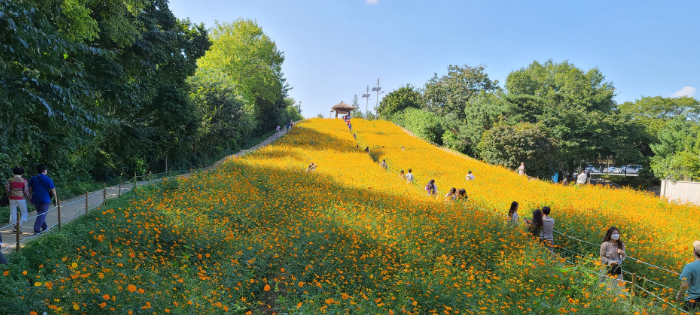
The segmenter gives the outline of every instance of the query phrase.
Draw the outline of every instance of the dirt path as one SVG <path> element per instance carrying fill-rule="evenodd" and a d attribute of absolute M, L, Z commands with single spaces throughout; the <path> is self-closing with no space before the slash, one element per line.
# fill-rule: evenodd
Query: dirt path
<path fill-rule="evenodd" d="M 109 187 L 88 193 L 88 199 L 85 195 L 77 196 L 67 200 L 61 200 L 60 214 L 61 224 L 63 225 L 72 221 L 76 218 L 98 207 L 103 204 L 105 200 L 115 198 L 133 189 L 134 185 L 134 179 L 120 185 Z M 202 171 L 211 169 L 233 157 L 241 157 L 251 152 L 255 151 L 268 145 L 287 133 L 287 128 L 281 128 L 281 130 L 250 149 L 243 150 L 223 158 L 207 168 L 202 169 Z M 32 205 L 27 205 L 29 213 L 29 219 L 21 224 L 20 245 L 20 249 L 28 242 L 37 238 L 41 235 L 34 236 L 34 225 L 36 221 L 36 213 Z M 12 233 L 15 226 L 8 223 L 2 223 L 0 226 L 0 234 L 2 237 L 1 252 L 6 254 L 15 251 L 16 247 L 16 235 Z M 46 222 L 49 228 L 45 233 L 58 227 L 59 217 L 58 207 L 52 206 L 46 215 Z M 163 179 L 161 178 L 150 181 L 144 180 L 135 182 L 139 187 Z M 191 173 L 178 172 L 178 176 L 189 176 Z M 138 177 L 143 179 L 147 179 L 148 175 Z"/>

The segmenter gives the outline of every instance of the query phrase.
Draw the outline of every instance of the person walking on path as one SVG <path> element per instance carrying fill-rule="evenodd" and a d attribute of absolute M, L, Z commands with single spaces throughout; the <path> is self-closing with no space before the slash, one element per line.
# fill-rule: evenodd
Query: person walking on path
<path fill-rule="evenodd" d="M 34 228 L 34 234 L 36 235 L 45 231 L 48 227 L 45 221 L 47 212 L 52 201 L 52 198 L 56 196 L 56 191 L 52 179 L 47 176 L 47 171 L 48 167 L 44 164 L 39 164 L 37 167 L 37 175 L 33 177 L 29 180 L 29 191 L 32 203 L 35 207 L 38 215 L 35 221 Z M 54 198 L 54 203 L 56 202 Z"/>
<path fill-rule="evenodd" d="M 525 167 L 524 162 L 521 162 L 521 163 L 518 169 L 518 174 L 521 176 L 525 175 Z"/>
<path fill-rule="evenodd" d="M 414 179 L 414 175 L 412 173 L 412 169 L 408 169 L 408 173 L 405 176 L 406 180 L 408 183 L 412 183 Z"/>
<path fill-rule="evenodd" d="M 607 275 L 616 277 L 620 280 L 623 280 L 622 270 L 620 266 L 625 257 L 625 245 L 620 239 L 620 231 L 615 227 L 610 227 L 606 233 L 600 248 L 600 257 L 602 263 L 608 266 Z"/>
<path fill-rule="evenodd" d="M 585 171 L 586 170 L 582 170 L 580 174 L 578 175 L 576 183 L 578 184 L 576 185 L 583 185 L 587 183 L 587 175 Z"/>
<path fill-rule="evenodd" d="M 541 209 L 537 209 L 533 211 L 532 220 L 528 220 L 527 218 L 523 218 L 528 226 L 528 231 L 535 237 L 539 238 L 541 234 L 543 227 L 543 217 Z"/>
<path fill-rule="evenodd" d="M 553 243 L 553 232 L 554 228 L 555 220 L 549 216 L 551 209 L 546 206 L 542 208 L 543 217 L 542 222 L 543 220 L 543 228 L 541 234 L 541 241 L 548 247 L 550 251 L 553 251 L 551 247 Z"/>
<path fill-rule="evenodd" d="M 475 179 L 475 177 L 472 172 L 471 169 L 466 176 L 466 180 L 469 180 L 467 181 Z"/>
<path fill-rule="evenodd" d="M 519 225 L 519 216 L 517 211 L 519 207 L 519 203 L 517 201 L 513 201 L 508 212 L 507 218 L 509 222 L 515 225 Z"/>
<path fill-rule="evenodd" d="M 435 183 L 435 181 L 436 180 L 432 179 L 426 184 L 425 189 L 429 196 L 436 196 L 438 192 L 438 189 Z"/>
<path fill-rule="evenodd" d="M 384 158 L 380 164 L 381 167 L 386 171 L 388 167 L 387 163 L 386 162 Z"/>
<path fill-rule="evenodd" d="M 20 220 L 19 224 L 21 228 L 22 223 L 26 223 L 28 215 L 26 200 L 31 200 L 31 196 L 29 193 L 29 186 L 27 181 L 22 176 L 25 172 L 24 168 L 17 166 L 15 166 L 12 171 L 14 176 L 6 181 L 5 186 L 5 190 L 9 197 L 10 205 L 10 222 L 8 223 L 15 225 L 15 229 L 13 230 L 12 234 L 18 233 L 22 234 L 21 230 L 18 230 L 16 224 L 18 219 Z M 20 217 L 21 212 L 21 219 Z"/>

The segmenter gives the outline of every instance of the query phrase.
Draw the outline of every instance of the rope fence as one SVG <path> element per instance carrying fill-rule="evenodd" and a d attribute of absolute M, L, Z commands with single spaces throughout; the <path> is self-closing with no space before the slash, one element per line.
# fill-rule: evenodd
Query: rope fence
<path fill-rule="evenodd" d="M 9 252 L 13 247 L 17 253 L 23 244 L 41 235 L 50 231 L 57 226 L 60 231 L 62 227 L 62 223 L 71 221 L 80 216 L 88 214 L 92 210 L 104 205 L 108 199 L 119 198 L 124 193 L 131 191 L 138 186 L 145 185 L 170 177 L 176 177 L 182 174 L 187 174 L 199 170 L 207 170 L 229 157 L 227 157 L 207 167 L 187 170 L 168 170 L 155 174 L 151 173 L 140 175 L 135 174 L 131 179 L 124 181 L 120 179 L 118 184 L 108 187 L 105 186 L 101 189 L 90 193 L 86 192 L 83 198 L 79 198 L 68 203 L 61 203 L 60 199 L 56 198 L 57 204 L 42 214 L 37 214 L 27 218 L 25 222 L 42 216 L 46 216 L 50 213 L 57 211 L 57 222 L 50 226 L 41 233 L 23 238 L 20 237 L 19 228 L 20 221 L 25 221 L 20 219 L 19 209 L 17 209 L 16 222 L 0 227 L 0 231 L 7 231 L 11 229 L 17 229 L 16 238 L 15 242 L 7 246 L 2 246 L 1 252 Z M 265 147 L 278 139 L 289 131 L 289 129 L 282 131 L 278 131 L 259 144 L 250 149 L 241 151 L 244 155 L 252 151 Z M 69 218 L 64 219 L 61 215 L 61 209 L 80 202 L 85 202 L 85 211 L 80 211 L 75 215 Z M 102 194 L 102 200 L 93 206 L 89 206 L 90 198 L 99 195 Z M 117 190 L 117 194 L 107 196 L 107 190 Z M 139 179 L 146 179 L 144 183 L 139 183 Z M 130 183 L 133 187 L 121 187 Z"/>

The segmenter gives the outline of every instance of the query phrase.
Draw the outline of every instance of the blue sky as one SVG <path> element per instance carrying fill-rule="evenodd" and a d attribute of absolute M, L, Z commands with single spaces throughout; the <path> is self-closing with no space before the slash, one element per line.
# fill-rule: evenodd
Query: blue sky
<path fill-rule="evenodd" d="M 211 27 L 215 21 L 232 21 L 238 18 L 250 18 L 257 21 L 285 54 L 284 73 L 293 88 L 289 95 L 301 103 L 304 117 L 312 117 L 319 113 L 329 116 L 330 107 L 342 101 L 350 103 L 355 94 L 361 95 L 379 79 L 382 90 L 389 92 L 408 83 L 421 87 L 436 73 L 442 76 L 450 64 L 486 65 L 489 76 L 503 84 L 508 74 L 535 61 L 568 61 L 585 70 L 597 66 L 617 90 L 616 102 L 632 101 L 643 96 L 700 95 L 700 55 L 700 1 L 480 1 L 356 0 L 171 0 L 170 6 L 175 15 Z M 370 110 L 376 102 L 374 93 L 370 101 Z M 366 103 L 361 99 L 363 110 Z"/>

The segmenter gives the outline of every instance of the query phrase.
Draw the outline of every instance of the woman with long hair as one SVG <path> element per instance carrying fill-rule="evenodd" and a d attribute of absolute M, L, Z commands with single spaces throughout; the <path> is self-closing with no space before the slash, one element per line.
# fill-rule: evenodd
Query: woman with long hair
<path fill-rule="evenodd" d="M 535 237 L 539 238 L 542 230 L 543 228 L 543 214 L 541 210 L 537 209 L 533 211 L 533 213 L 532 220 L 527 220 L 529 219 L 525 218 L 525 222 L 528 224 L 528 231 Z"/>
<path fill-rule="evenodd" d="M 436 180 L 432 179 L 427 183 L 425 188 L 428 194 L 428 195 L 433 196 L 437 195 L 438 190 L 436 186 L 435 181 Z"/>
<path fill-rule="evenodd" d="M 625 245 L 620 239 L 620 231 L 615 227 L 610 227 L 607 231 L 600 248 L 600 254 L 601 262 L 609 267 L 608 268 L 607 275 L 612 276 L 616 276 L 619 280 L 623 280 L 622 270 L 620 266 L 625 257 Z"/>
<path fill-rule="evenodd" d="M 446 195 L 446 197 L 445 195 L 446 201 L 451 201 L 456 200 L 457 196 L 457 189 L 454 187 L 452 187 Z"/>
<path fill-rule="evenodd" d="M 517 212 L 519 205 L 517 201 L 513 201 L 511 204 L 510 208 L 507 215 L 508 221 L 513 223 L 518 224 L 519 216 Z"/>

